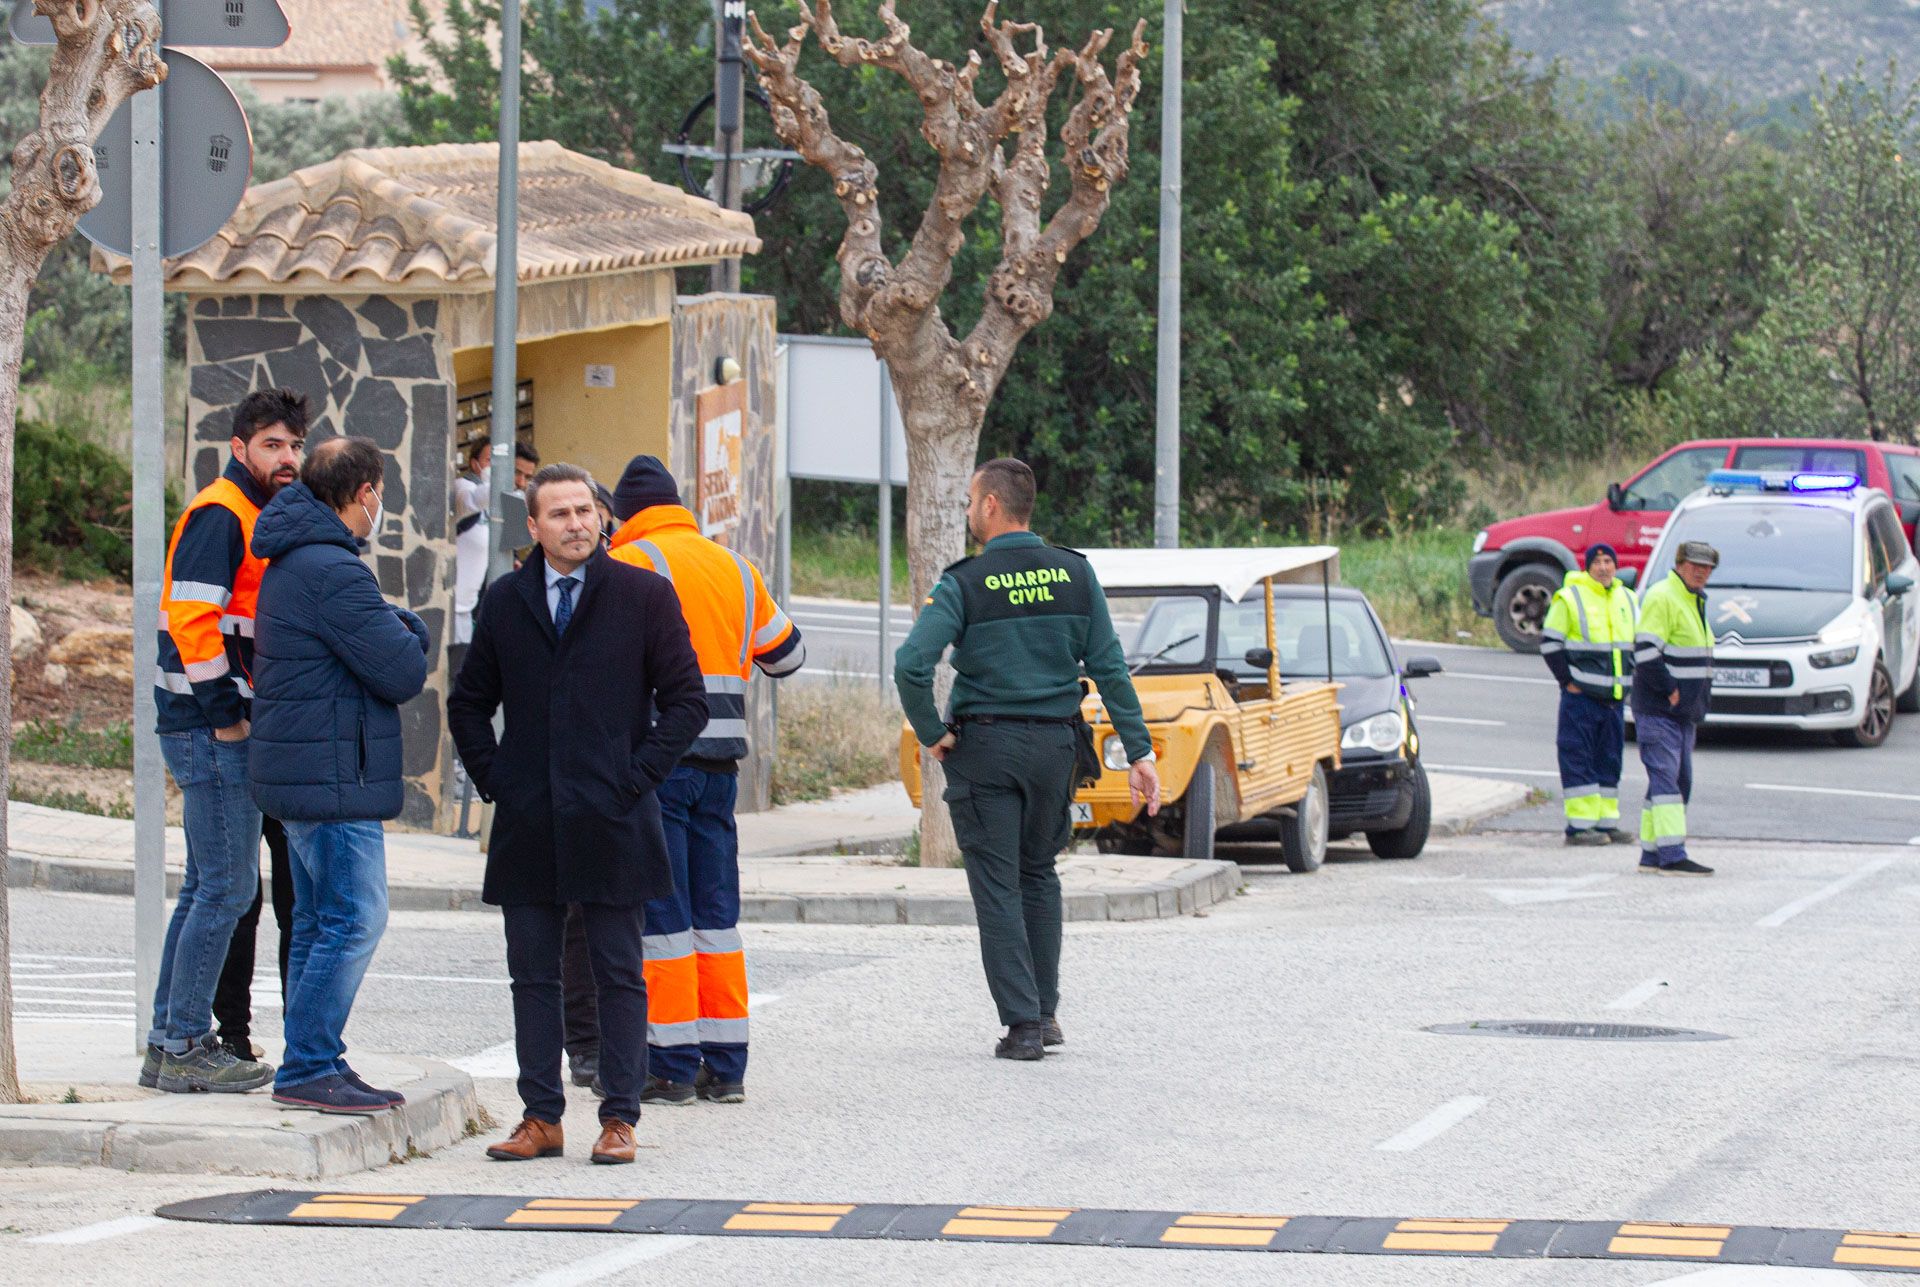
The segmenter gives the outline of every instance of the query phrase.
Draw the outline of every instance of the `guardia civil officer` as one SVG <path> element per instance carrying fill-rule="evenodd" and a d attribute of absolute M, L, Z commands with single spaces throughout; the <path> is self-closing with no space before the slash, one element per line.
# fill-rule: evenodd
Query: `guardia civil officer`
<path fill-rule="evenodd" d="M 1087 560 L 1077 552 L 1048 545 L 1028 529 L 1036 494 L 1033 473 L 1021 460 L 997 459 L 982 465 L 971 480 L 967 521 L 982 553 L 946 568 L 896 657 L 895 680 L 906 713 L 919 740 L 945 768 L 945 790 L 975 907 L 988 986 L 1007 1031 L 994 1050 L 997 1057 L 1035 1061 L 1064 1039 L 1056 1017 L 1063 904 L 1055 860 L 1070 838 L 1081 667 L 1095 681 L 1130 761 L 1129 784 L 1135 800 L 1157 815 L 1160 789 L 1150 737 L 1102 591 Z M 943 722 L 931 691 L 936 665 L 950 644 L 955 677 L 949 717 Z"/>
<path fill-rule="evenodd" d="M 1541 654 L 1561 689 L 1556 742 L 1566 823 L 1565 842 L 1571 845 L 1628 844 L 1634 839 L 1621 829 L 1618 790 L 1624 747 L 1623 700 L 1631 683 L 1631 659 L 1639 607 L 1632 591 L 1617 579 L 1617 557 L 1611 545 L 1597 541 L 1585 552 L 1584 569 L 1568 573 L 1544 620 Z"/>
<path fill-rule="evenodd" d="M 1704 541 L 1681 542 L 1673 571 L 1646 594 L 1637 633 L 1632 701 L 1639 752 L 1648 777 L 1647 798 L 1641 817 L 1642 873 L 1707 877 L 1714 870 L 1692 860 L 1686 851 L 1686 807 L 1691 795 L 1693 753 L 1697 726 L 1707 713 L 1711 692 L 1713 634 L 1705 619 L 1705 585 L 1719 561 L 1719 553 Z"/>

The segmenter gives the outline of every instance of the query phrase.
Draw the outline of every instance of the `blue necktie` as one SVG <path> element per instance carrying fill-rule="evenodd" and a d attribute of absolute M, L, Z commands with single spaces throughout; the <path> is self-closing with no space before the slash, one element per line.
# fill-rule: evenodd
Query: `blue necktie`
<path fill-rule="evenodd" d="M 578 582 L 575 577 L 568 576 L 559 580 L 557 584 L 559 598 L 554 617 L 554 624 L 557 635 L 564 635 L 571 621 L 573 614 L 573 591 Z"/>

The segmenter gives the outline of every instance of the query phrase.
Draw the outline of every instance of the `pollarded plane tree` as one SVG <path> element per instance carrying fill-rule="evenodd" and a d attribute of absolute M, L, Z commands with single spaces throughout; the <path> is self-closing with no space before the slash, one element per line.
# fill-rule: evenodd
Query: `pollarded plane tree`
<path fill-rule="evenodd" d="M 978 97 L 982 58 L 971 50 L 962 65 L 934 57 L 917 47 L 892 2 L 878 9 L 887 34 L 879 40 L 845 36 L 835 20 L 831 0 L 800 1 L 801 20 L 782 45 L 767 34 L 754 14 L 747 55 L 760 73 L 779 137 L 830 178 L 848 223 L 838 253 L 842 320 L 866 336 L 889 367 L 904 421 L 908 460 L 907 542 L 914 603 L 924 601 L 941 569 L 965 552 L 964 508 L 986 410 L 1022 338 L 1052 313 L 1055 282 L 1073 250 L 1092 235 L 1129 168 L 1129 122 L 1139 89 L 1145 22 L 1139 23 L 1111 73 L 1103 61 L 1113 30 L 1096 31 L 1078 48 L 1051 50 L 1039 24 L 1000 20 L 996 1 L 987 6 L 980 27 L 1006 84 L 988 103 Z M 923 110 L 922 136 L 939 159 L 938 180 L 908 250 L 896 263 L 884 249 L 875 162 L 834 131 L 823 96 L 799 72 L 807 35 L 844 68 L 881 67 L 902 76 Z M 999 209 L 1000 261 L 987 279 L 979 320 L 965 337 L 956 336 L 940 310 L 969 221 L 989 194 Z M 922 863 L 951 866 L 958 854 L 940 797 L 938 764 L 923 755 Z M 1050 215 L 1043 209 L 1051 177 L 1048 110 L 1063 80 L 1073 96 L 1059 135 L 1071 191 Z"/>
<path fill-rule="evenodd" d="M 147 0 L 34 0 L 34 12 L 51 20 L 59 42 L 52 54 L 47 84 L 40 97 L 40 125 L 14 149 L 10 190 L 0 208 L 0 599 L 11 603 L 14 443 L 21 365 L 30 289 L 50 251 L 73 233 L 80 219 L 97 205 L 102 194 L 92 146 L 114 113 L 131 95 L 159 84 L 167 75 L 160 51 L 160 17 Z M 18 1102 L 20 1095 L 13 1039 L 6 884 L 0 880 L 0 1103 Z M 11 637 L 9 613 L 0 612 L 0 730 L 11 728 Z M 11 739 L 0 741 L 0 800 L 6 797 Z M 8 852 L 5 811 L 0 808 L 0 857 Z"/>

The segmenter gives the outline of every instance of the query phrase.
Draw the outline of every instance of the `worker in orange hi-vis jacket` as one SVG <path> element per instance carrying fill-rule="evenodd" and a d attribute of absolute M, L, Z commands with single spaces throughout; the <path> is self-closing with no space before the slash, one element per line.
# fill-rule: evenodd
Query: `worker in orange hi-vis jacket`
<path fill-rule="evenodd" d="M 678 595 L 705 681 L 710 722 L 657 793 L 673 866 L 674 894 L 647 902 L 644 947 L 649 1010 L 649 1076 L 640 1097 L 642 1103 L 743 1102 L 748 1048 L 748 978 L 738 924 L 740 904 L 736 819 L 738 762 L 748 751 L 744 695 L 754 667 L 775 678 L 790 675 L 804 664 L 801 632 L 768 594 L 758 570 L 747 559 L 702 535 L 695 515 L 681 503 L 676 482 L 659 460 L 643 454 L 630 462 L 614 492 L 614 515 L 621 525 L 612 538 L 611 556 L 667 577 Z"/>

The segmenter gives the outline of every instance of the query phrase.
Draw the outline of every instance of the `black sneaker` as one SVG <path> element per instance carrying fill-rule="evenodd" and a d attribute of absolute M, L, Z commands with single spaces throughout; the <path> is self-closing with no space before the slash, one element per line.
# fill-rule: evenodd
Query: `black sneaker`
<path fill-rule="evenodd" d="M 380 1094 L 353 1086 L 343 1075 L 329 1074 L 308 1082 L 284 1088 L 276 1086 L 272 1094 L 273 1101 L 284 1106 L 314 1110 L 326 1114 L 345 1114 L 368 1115 L 388 1111 L 394 1106 Z"/>
<path fill-rule="evenodd" d="M 219 1045 L 238 1060 L 245 1062 L 261 1060 L 265 1051 L 246 1036 L 219 1036 Z"/>
<path fill-rule="evenodd" d="M 696 1077 L 695 1088 L 699 1098 L 707 1102 L 731 1104 L 746 1102 L 746 1095 L 743 1082 L 720 1080 L 709 1067 L 703 1064 Z"/>
<path fill-rule="evenodd" d="M 168 1093 L 243 1093 L 267 1084 L 274 1076 L 274 1067 L 260 1062 L 239 1060 L 208 1035 L 184 1054 L 164 1054 L 157 1078 L 157 1088 Z"/>
<path fill-rule="evenodd" d="M 1056 1047 L 1064 1044 L 1064 1035 L 1057 1018 L 1053 1016 L 1045 1016 L 1043 1020 L 1043 1045 L 1047 1047 Z"/>
<path fill-rule="evenodd" d="M 144 1088 L 157 1089 L 160 1070 L 164 1059 L 164 1051 L 160 1045 L 149 1044 L 146 1048 L 146 1052 L 138 1079 L 138 1085 Z"/>
<path fill-rule="evenodd" d="M 639 1103 L 678 1106 L 690 1105 L 697 1099 L 695 1084 L 678 1082 L 649 1075 L 639 1095 Z"/>
<path fill-rule="evenodd" d="M 364 1081 L 356 1071 L 347 1066 L 340 1075 L 347 1083 L 357 1089 L 384 1099 L 392 1106 L 399 1107 L 406 1103 L 405 1096 L 401 1092 L 374 1087 Z"/>
<path fill-rule="evenodd" d="M 1666 865 L 1660 869 L 1660 874 L 1674 876 L 1709 876 L 1714 874 L 1714 869 L 1688 859 L 1684 859 L 1677 863 Z"/>
<path fill-rule="evenodd" d="M 1006 1035 L 997 1042 L 994 1052 L 995 1057 L 1023 1061 L 1037 1061 L 1044 1057 L 1043 1035 L 1045 1030 L 1043 1022 L 1013 1024 Z"/>
<path fill-rule="evenodd" d="M 568 1060 L 570 1077 L 573 1085 L 583 1087 L 593 1087 L 599 1075 L 599 1056 L 597 1051 L 574 1055 L 570 1055 Z"/>

